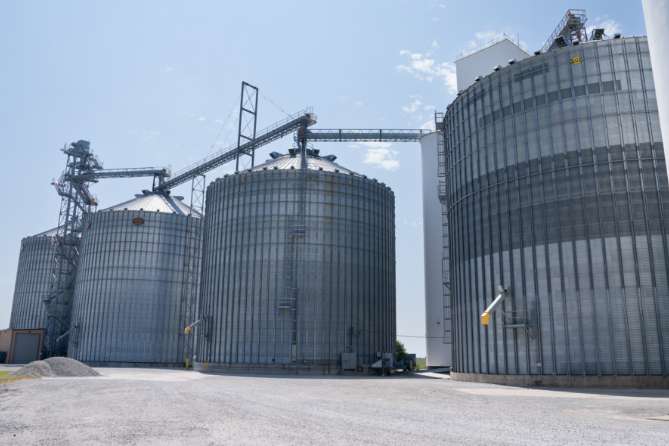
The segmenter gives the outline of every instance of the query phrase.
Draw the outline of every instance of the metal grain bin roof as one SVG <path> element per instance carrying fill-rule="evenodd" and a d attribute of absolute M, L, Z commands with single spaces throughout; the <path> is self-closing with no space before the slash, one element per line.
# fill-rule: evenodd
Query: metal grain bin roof
<path fill-rule="evenodd" d="M 361 175 L 334 162 L 336 157 L 333 155 L 320 156 L 319 151 L 311 149 L 307 151 L 307 168 L 311 170 L 331 172 L 337 172 L 345 174 L 351 174 L 359 176 Z M 276 152 L 272 152 L 272 159 L 267 160 L 265 163 L 255 166 L 251 171 L 257 171 L 275 169 L 283 170 L 296 169 L 300 168 L 301 161 L 298 150 L 291 149 L 288 154 L 280 154 Z"/>
<path fill-rule="evenodd" d="M 102 210 L 101 212 L 130 210 L 131 211 L 139 211 L 141 210 L 149 212 L 169 213 L 173 213 L 181 215 L 189 215 L 191 211 L 189 206 L 183 202 L 183 197 L 173 196 L 166 194 L 145 191 L 141 194 L 138 194 L 132 199 Z M 200 213 L 196 211 L 192 211 L 193 216 L 197 217 L 201 217 Z"/>
<path fill-rule="evenodd" d="M 58 227 L 55 227 L 40 233 L 35 234 L 31 237 L 52 237 L 57 235 Z"/>

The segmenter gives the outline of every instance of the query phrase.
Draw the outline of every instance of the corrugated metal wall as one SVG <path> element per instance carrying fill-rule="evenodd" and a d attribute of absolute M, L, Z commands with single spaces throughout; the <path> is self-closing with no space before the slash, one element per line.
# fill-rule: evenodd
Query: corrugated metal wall
<path fill-rule="evenodd" d="M 39 235 L 22 239 L 10 321 L 10 329 L 37 329 L 46 327 L 46 310 L 43 300 L 49 295 L 50 277 L 54 252 L 53 238 L 49 236 Z"/>
<path fill-rule="evenodd" d="M 667 239 L 669 193 L 652 76 L 646 39 L 641 37 L 592 42 L 531 57 L 484 78 L 457 98 L 447 111 L 445 142 L 450 168 L 449 203 L 454 330 L 454 370 L 464 373 L 590 375 L 656 375 L 669 373 L 669 288 L 667 282 Z M 486 328 L 479 323 L 479 315 L 493 298 L 498 285 L 509 287 L 511 294 Z"/>
<path fill-rule="evenodd" d="M 78 360 L 90 363 L 140 363 L 183 364 L 185 352 L 184 326 L 194 321 L 198 282 L 190 282 L 184 272 L 186 243 L 197 245 L 198 255 L 191 259 L 194 267 L 199 269 L 201 235 L 199 219 L 176 214 L 140 211 L 105 211 L 85 216 L 80 259 L 75 288 L 68 355 Z M 188 224 L 193 225 L 188 240 L 186 236 Z"/>
<path fill-rule="evenodd" d="M 308 171 L 304 180 L 306 185 L 304 221 L 300 223 L 300 169 L 250 172 L 227 176 L 212 183 L 207 190 L 207 211 L 204 236 L 201 312 L 205 322 L 198 328 L 197 360 L 208 365 L 306 365 L 336 371 L 341 352 L 357 352 L 360 364 L 369 364 L 375 357 L 375 352 L 392 352 L 395 335 L 395 270 L 394 195 L 386 185 L 359 176 L 330 172 Z"/>

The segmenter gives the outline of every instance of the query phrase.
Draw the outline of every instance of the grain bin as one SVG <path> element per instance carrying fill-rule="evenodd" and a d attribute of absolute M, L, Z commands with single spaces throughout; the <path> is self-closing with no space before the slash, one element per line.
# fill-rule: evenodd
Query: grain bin
<path fill-rule="evenodd" d="M 394 194 L 387 186 L 335 164 L 335 156 L 321 157 L 316 149 L 307 151 L 304 171 L 299 153 L 292 149 L 286 156 L 274 152 L 271 160 L 248 171 L 226 176 L 213 182 L 207 190 L 205 228 L 203 239 L 203 267 L 198 334 L 196 369 L 212 371 L 248 370 L 337 372 L 343 356 L 350 367 L 364 367 L 376 359 L 378 353 L 392 352 L 395 335 L 395 269 Z"/>
<path fill-rule="evenodd" d="M 91 364 L 129 364 L 181 365 L 187 353 L 189 339 L 183 334 L 184 327 L 192 321 L 198 284 L 201 241 L 200 214 L 189 216 L 190 210 L 178 197 L 146 192 L 129 201 L 99 212 L 86 215 L 83 222 L 80 259 L 74 293 L 71 328 L 68 355 L 78 360 Z"/>
<path fill-rule="evenodd" d="M 55 244 L 54 237 L 57 231 L 53 229 L 36 235 L 24 238 L 21 243 L 10 322 L 10 329 L 44 329 L 46 325 L 46 309 L 43 301 L 49 295 L 50 275 L 53 264 L 53 259 L 55 251 Z"/>
<path fill-rule="evenodd" d="M 463 91 L 448 108 L 445 118 L 445 149 L 448 160 L 450 257 L 454 347 L 452 374 L 456 378 L 522 384 L 528 383 L 610 385 L 666 385 L 669 372 L 669 297 L 667 240 L 669 191 L 647 40 L 644 36 L 587 41 L 576 46 L 558 47 L 494 71 Z M 479 316 L 498 294 L 498 286 L 507 289 L 487 326 Z"/>

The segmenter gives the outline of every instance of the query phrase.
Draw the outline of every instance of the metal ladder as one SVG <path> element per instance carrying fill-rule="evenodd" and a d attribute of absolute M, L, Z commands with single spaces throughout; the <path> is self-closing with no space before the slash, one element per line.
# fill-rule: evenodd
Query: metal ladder
<path fill-rule="evenodd" d="M 439 190 L 439 198 L 441 206 L 442 226 L 442 284 L 443 296 L 442 300 L 443 304 L 443 342 L 447 344 L 452 344 L 451 308 L 450 265 L 448 223 L 448 186 L 449 182 L 448 171 L 448 158 L 446 153 L 445 140 L 446 134 L 445 130 L 444 113 L 438 112 L 435 115 L 435 128 L 438 133 L 437 138 Z"/>

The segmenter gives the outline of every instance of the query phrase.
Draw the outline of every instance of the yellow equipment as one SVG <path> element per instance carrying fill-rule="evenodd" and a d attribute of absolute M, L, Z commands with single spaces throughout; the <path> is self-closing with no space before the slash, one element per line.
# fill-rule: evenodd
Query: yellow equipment
<path fill-rule="evenodd" d="M 499 285 L 498 290 L 498 294 L 488 307 L 484 310 L 480 317 L 480 321 L 483 326 L 488 326 L 490 321 L 490 315 L 491 313 L 508 293 L 507 289 Z"/>

